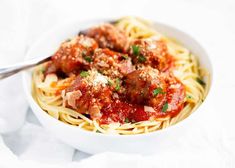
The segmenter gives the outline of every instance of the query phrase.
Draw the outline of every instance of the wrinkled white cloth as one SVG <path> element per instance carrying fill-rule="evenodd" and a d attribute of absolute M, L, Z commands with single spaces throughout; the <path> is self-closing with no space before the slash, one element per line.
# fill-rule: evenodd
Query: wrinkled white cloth
<path fill-rule="evenodd" d="M 70 168 L 77 167 L 85 168 L 94 167 L 101 168 L 116 167 L 205 167 L 235 167 L 235 135 L 234 130 L 235 124 L 234 119 L 235 115 L 233 105 L 235 89 L 235 79 L 234 75 L 235 69 L 234 63 L 235 25 L 234 19 L 235 13 L 235 3 L 231 0 L 222 1 L 202 0 L 183 0 L 173 1 L 142 0 L 138 1 L 128 0 L 111 1 L 105 0 L 96 1 L 86 0 L 87 1 L 65 0 L 60 1 L 54 0 L 47 1 L 45 0 L 1 0 L 0 5 L 0 66 L 10 64 L 22 60 L 27 49 L 40 35 L 52 27 L 59 23 L 75 20 L 83 20 L 95 18 L 116 17 L 126 15 L 134 15 L 155 20 L 173 25 L 187 32 L 196 38 L 207 50 L 211 58 L 214 68 L 214 93 L 212 93 L 208 108 L 203 117 L 200 124 L 182 137 L 180 143 L 176 145 L 158 152 L 154 155 L 148 156 L 113 153 L 104 153 L 92 156 L 76 150 L 69 146 L 62 143 L 41 126 L 29 108 L 23 93 L 20 74 L 0 82 L 0 167 L 6 168 L 17 167 L 42 167 L 55 168 L 66 167 Z"/>
<path fill-rule="evenodd" d="M 0 133 L 5 133 L 12 132 L 18 129 L 24 124 L 25 116 L 27 111 L 28 105 L 25 99 L 24 95 L 22 91 L 23 88 L 21 84 L 21 76 L 18 74 L 15 76 L 7 79 L 0 82 L 0 88 L 1 92 L 0 97 Z"/>

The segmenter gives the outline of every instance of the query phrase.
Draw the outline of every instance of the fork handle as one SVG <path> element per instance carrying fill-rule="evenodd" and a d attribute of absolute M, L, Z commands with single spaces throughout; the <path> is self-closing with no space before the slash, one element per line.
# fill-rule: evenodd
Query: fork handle
<path fill-rule="evenodd" d="M 21 71 L 26 70 L 40 64 L 50 60 L 50 57 L 48 57 L 46 58 L 34 59 L 21 63 L 16 64 L 9 66 L 4 67 L 0 67 L 0 80 L 6 78 L 15 74 Z"/>

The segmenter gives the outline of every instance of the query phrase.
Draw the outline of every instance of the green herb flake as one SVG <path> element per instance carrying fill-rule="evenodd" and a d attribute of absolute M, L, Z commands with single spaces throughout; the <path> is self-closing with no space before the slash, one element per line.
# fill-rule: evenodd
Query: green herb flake
<path fill-rule="evenodd" d="M 204 86 L 205 86 L 206 83 L 200 78 L 197 77 L 196 80 L 198 83 Z"/>
<path fill-rule="evenodd" d="M 84 59 L 88 62 L 92 62 L 92 58 L 89 56 L 85 56 Z"/>
<path fill-rule="evenodd" d="M 121 86 L 120 85 L 120 79 L 118 77 L 115 82 L 116 82 L 116 85 L 115 90 L 118 91 L 119 91 Z"/>
<path fill-rule="evenodd" d="M 122 55 L 122 58 L 126 60 L 128 59 L 128 56 L 124 55 Z"/>
<path fill-rule="evenodd" d="M 46 70 L 45 66 L 44 68 L 43 66 L 40 70 L 40 72 L 44 74 Z"/>
<path fill-rule="evenodd" d="M 187 98 L 190 99 L 193 97 L 189 95 L 188 96 L 187 94 Z"/>
<path fill-rule="evenodd" d="M 130 122 L 128 118 L 125 118 L 125 121 L 123 122 L 128 123 Z"/>
<path fill-rule="evenodd" d="M 142 63 L 146 61 L 146 57 L 145 57 L 141 55 L 139 57 L 138 55 L 138 60 L 141 64 Z"/>
<path fill-rule="evenodd" d="M 167 102 L 163 105 L 162 112 L 166 113 L 165 112 L 167 111 L 168 107 L 168 103 Z"/>
<path fill-rule="evenodd" d="M 133 54 L 136 56 L 140 55 L 139 54 L 139 46 L 133 45 L 132 48 Z"/>
<path fill-rule="evenodd" d="M 108 85 L 111 86 L 113 85 L 113 82 L 110 80 L 108 80 Z"/>
<path fill-rule="evenodd" d="M 102 133 L 98 130 L 96 130 L 96 133 Z"/>
<path fill-rule="evenodd" d="M 165 92 L 163 92 L 163 89 L 159 87 L 153 90 L 153 95 L 156 96 L 159 94 L 165 94 Z"/>
<path fill-rule="evenodd" d="M 85 77 L 89 76 L 89 73 L 86 71 L 81 71 L 80 74 L 81 77 Z"/>

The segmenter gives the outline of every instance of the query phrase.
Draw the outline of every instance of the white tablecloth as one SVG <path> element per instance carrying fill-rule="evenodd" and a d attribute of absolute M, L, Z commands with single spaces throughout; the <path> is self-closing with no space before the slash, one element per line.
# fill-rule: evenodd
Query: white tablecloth
<path fill-rule="evenodd" d="M 0 167 L 95 167 L 188 167 L 204 167 L 208 166 L 219 167 L 235 167 L 235 124 L 234 119 L 235 115 L 235 111 L 233 107 L 235 90 L 235 77 L 233 73 L 235 72 L 235 56 L 234 52 L 235 40 L 235 2 L 232 0 L 215 1 L 193 0 L 164 1 L 150 0 L 123 0 L 115 1 L 101 0 L 97 1 L 55 0 L 24 0 L 20 1 L 14 0 L 1 0 L 0 5 L 0 66 L 17 62 L 23 59 L 25 53 L 32 43 L 44 32 L 59 23 L 75 20 L 86 20 L 86 19 L 123 16 L 128 15 L 133 15 L 155 20 L 162 22 L 169 23 L 187 32 L 196 38 L 207 50 L 214 66 L 214 90 L 210 104 L 202 119 L 203 124 L 198 126 L 191 130 L 191 134 L 185 137 L 180 145 L 158 152 L 158 154 L 151 156 L 129 155 L 114 153 L 104 153 L 92 156 L 76 150 L 69 146 L 62 143 L 45 130 L 39 123 L 29 108 L 22 92 L 20 74 L 0 82 Z"/>

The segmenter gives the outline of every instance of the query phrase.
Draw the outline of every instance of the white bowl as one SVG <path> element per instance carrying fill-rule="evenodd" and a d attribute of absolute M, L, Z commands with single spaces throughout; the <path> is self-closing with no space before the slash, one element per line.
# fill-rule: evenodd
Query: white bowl
<path fill-rule="evenodd" d="M 209 94 L 200 107 L 191 115 L 186 119 L 175 125 L 162 130 L 146 134 L 132 135 L 109 135 L 91 132 L 83 130 L 75 126 L 69 125 L 55 119 L 42 110 L 32 97 L 31 92 L 31 72 L 29 71 L 23 74 L 24 87 L 28 101 L 34 113 L 44 127 L 47 129 L 59 139 L 67 144 L 72 146 L 77 149 L 92 154 L 108 151 L 127 153 L 135 153 L 146 154 L 155 153 L 165 149 L 166 148 L 177 142 L 178 138 L 189 129 L 197 126 L 194 121 L 199 120 L 203 117 L 202 113 L 206 111 L 206 105 Z M 108 20 L 95 20 L 97 21 L 75 22 L 61 25 L 42 36 L 38 40 L 30 49 L 27 54 L 26 58 L 29 59 L 37 57 L 42 57 L 52 55 L 58 48 L 61 42 L 76 35 L 81 30 Z M 204 49 L 189 35 L 175 28 L 165 24 L 154 22 L 155 25 L 158 31 L 176 39 L 183 44 L 200 59 L 200 65 L 208 70 L 210 74 L 212 84 L 212 67 L 208 56 Z"/>

